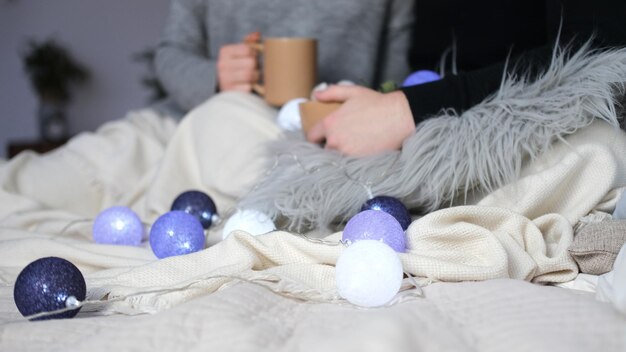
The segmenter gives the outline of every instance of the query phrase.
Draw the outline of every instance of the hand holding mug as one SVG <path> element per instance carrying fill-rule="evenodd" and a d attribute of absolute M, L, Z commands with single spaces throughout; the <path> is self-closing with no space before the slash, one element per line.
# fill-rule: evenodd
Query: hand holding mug
<path fill-rule="evenodd" d="M 306 136 L 309 141 L 316 143 L 325 142 L 325 148 L 339 151 L 343 154 L 353 156 L 363 156 L 376 154 L 387 151 L 397 150 L 401 148 L 403 141 L 415 131 L 415 125 L 406 96 L 400 91 L 385 94 L 363 87 L 334 85 L 323 91 L 316 92 L 315 96 L 319 101 L 327 103 L 342 103 L 338 107 L 309 130 Z"/>
<path fill-rule="evenodd" d="M 253 84 L 259 80 L 259 71 L 258 66 L 257 51 L 248 44 L 259 42 L 261 37 L 260 32 L 252 32 L 246 36 L 243 43 L 232 44 L 221 47 L 218 55 L 217 66 L 218 87 L 220 91 L 236 91 L 251 92 Z"/>

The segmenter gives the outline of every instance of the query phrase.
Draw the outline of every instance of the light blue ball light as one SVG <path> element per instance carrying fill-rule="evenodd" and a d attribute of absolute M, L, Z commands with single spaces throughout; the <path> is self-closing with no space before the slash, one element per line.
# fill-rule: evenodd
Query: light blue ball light
<path fill-rule="evenodd" d="M 422 84 L 434 81 L 440 80 L 442 78 L 436 72 L 428 70 L 419 70 L 414 72 L 407 77 L 402 84 L 402 87 L 406 87 L 416 85 Z"/>
<path fill-rule="evenodd" d="M 122 206 L 114 206 L 103 211 L 95 218 L 92 229 L 94 242 L 104 244 L 127 245 L 137 246 L 142 242 L 144 231 L 144 227 L 139 217 L 130 208 Z"/>
<path fill-rule="evenodd" d="M 150 245 L 155 255 L 159 258 L 188 254 L 204 249 L 205 243 L 205 237 L 202 225 L 198 219 L 192 215 L 183 211 L 176 210 L 168 212 L 159 217 L 153 225 L 150 231 Z"/>
<path fill-rule="evenodd" d="M 344 228 L 342 237 L 343 241 L 349 244 L 361 240 L 377 240 L 386 244 L 397 252 L 405 252 L 406 248 L 406 237 L 403 229 L 399 222 L 391 215 L 384 211 L 372 210 L 365 210 L 357 214 L 350 219 Z"/>

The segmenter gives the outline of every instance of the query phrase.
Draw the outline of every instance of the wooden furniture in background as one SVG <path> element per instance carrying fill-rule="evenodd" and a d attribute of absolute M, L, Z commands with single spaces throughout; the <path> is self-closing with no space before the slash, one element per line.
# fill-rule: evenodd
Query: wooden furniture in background
<path fill-rule="evenodd" d="M 55 142 L 49 142 L 41 140 L 19 140 L 15 141 L 10 141 L 7 146 L 7 154 L 8 158 L 12 158 L 19 153 L 25 150 L 31 150 L 40 153 L 45 153 L 54 149 L 66 143 L 68 141 L 66 140 Z"/>

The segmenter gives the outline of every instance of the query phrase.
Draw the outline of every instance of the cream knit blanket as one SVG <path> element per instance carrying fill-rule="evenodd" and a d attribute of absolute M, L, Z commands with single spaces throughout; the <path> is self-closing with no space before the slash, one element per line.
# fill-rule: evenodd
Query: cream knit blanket
<path fill-rule="evenodd" d="M 566 252 L 573 235 L 572 228 L 579 218 L 595 211 L 610 211 L 626 183 L 626 135 L 620 130 L 598 121 L 558 142 L 546 153 L 531 163 L 524 165 L 519 179 L 483 197 L 476 194 L 475 205 L 449 208 L 437 211 L 414 221 L 407 231 L 409 250 L 401 256 L 405 271 L 419 277 L 421 282 L 481 280 L 496 278 L 512 278 L 543 283 L 571 281 L 577 274 L 576 265 Z M 334 265 L 344 246 L 335 245 L 341 234 L 337 233 L 325 238 L 326 244 L 310 240 L 300 235 L 279 231 L 256 237 L 239 232 L 203 251 L 188 255 L 157 260 L 148 247 L 105 246 L 92 243 L 89 224 L 78 224 L 63 235 L 59 234 L 59 224 L 79 218 L 81 203 L 71 205 L 72 211 L 28 211 L 36 208 L 35 203 L 29 205 L 27 196 L 18 192 L 28 185 L 17 181 L 30 171 L 10 162 L 0 170 L 3 188 L 0 241 L 0 280 L 6 284 L 12 283 L 20 269 L 29 262 L 40 257 L 52 255 L 63 257 L 75 263 L 86 275 L 89 300 L 102 300 L 107 304 L 97 307 L 100 311 L 133 314 L 158 311 L 243 280 L 260 284 L 280 294 L 311 300 L 333 301 L 338 299 L 334 279 Z M 131 133 L 146 133 L 146 125 L 165 134 L 172 132 L 169 125 L 145 112 L 140 116 L 118 122 L 115 128 Z M 164 145 L 146 137 L 134 145 L 148 156 L 163 153 Z M 149 182 L 143 182 L 138 175 L 142 186 L 128 201 L 141 209 L 146 194 L 155 191 Z M 171 178 L 166 189 L 158 189 L 166 193 L 187 186 L 176 182 L 196 170 L 177 169 L 177 178 Z M 57 170 L 55 177 L 70 177 L 67 170 Z M 148 167 L 154 174 L 171 165 Z M 21 211 L 9 212 L 18 202 Z M 165 207 L 169 204 L 151 204 L 152 208 Z M 104 142 L 108 138 L 106 134 L 99 134 Z M 33 180 L 41 175 L 30 175 Z"/>

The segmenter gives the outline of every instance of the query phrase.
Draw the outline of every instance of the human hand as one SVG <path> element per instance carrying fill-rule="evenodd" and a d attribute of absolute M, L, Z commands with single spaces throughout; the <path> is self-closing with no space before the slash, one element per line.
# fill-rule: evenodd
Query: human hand
<path fill-rule="evenodd" d="M 325 90 L 316 92 L 314 97 L 321 102 L 339 102 L 343 105 L 314 126 L 307 134 L 307 140 L 317 143 L 326 141 L 325 148 L 336 150 L 344 154 L 352 156 L 363 156 L 376 154 L 381 152 L 400 149 L 404 140 L 414 132 L 415 126 L 407 99 L 403 93 L 399 91 L 385 94 L 360 86 L 344 86 L 334 85 Z"/>
<path fill-rule="evenodd" d="M 220 48 L 217 61 L 217 67 L 218 87 L 220 91 L 236 91 L 251 92 L 253 83 L 257 82 L 259 78 L 259 73 L 256 50 L 249 46 L 248 43 L 260 41 L 261 36 L 259 32 L 252 32 L 246 36 L 243 43 L 225 45 Z"/>

